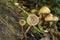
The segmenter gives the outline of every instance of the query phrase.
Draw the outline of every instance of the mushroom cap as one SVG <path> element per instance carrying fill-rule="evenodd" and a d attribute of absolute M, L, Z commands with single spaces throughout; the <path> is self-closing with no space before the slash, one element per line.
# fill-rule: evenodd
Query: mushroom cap
<path fill-rule="evenodd" d="M 34 14 L 30 14 L 27 18 L 27 23 L 32 26 L 34 26 L 38 24 L 39 20 L 39 18 Z"/>
<path fill-rule="evenodd" d="M 22 27 L 23 26 L 26 24 L 25 20 L 21 19 L 20 21 L 19 19 L 19 23 Z"/>
<path fill-rule="evenodd" d="M 53 16 L 53 21 L 58 21 L 58 17 L 57 16 Z"/>
<path fill-rule="evenodd" d="M 52 21 L 53 20 L 53 16 L 54 15 L 50 14 L 45 17 L 45 21 Z"/>
<path fill-rule="evenodd" d="M 42 13 L 50 13 L 50 9 L 46 6 L 44 6 L 39 10 L 39 14 Z"/>

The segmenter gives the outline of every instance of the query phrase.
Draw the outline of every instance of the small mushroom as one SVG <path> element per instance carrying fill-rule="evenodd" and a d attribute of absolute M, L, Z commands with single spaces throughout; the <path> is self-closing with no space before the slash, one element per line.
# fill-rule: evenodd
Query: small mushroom
<path fill-rule="evenodd" d="M 21 19 L 20 21 L 19 19 L 19 23 L 22 27 L 23 26 L 26 24 L 25 20 Z"/>
<path fill-rule="evenodd" d="M 43 6 L 39 11 L 39 13 L 37 14 L 44 13 L 50 13 L 50 9 L 46 6 Z"/>
<path fill-rule="evenodd" d="M 45 21 L 52 21 L 53 20 L 53 16 L 54 15 L 50 14 L 45 17 Z"/>
<path fill-rule="evenodd" d="M 25 32 L 25 34 L 28 32 L 31 27 L 37 25 L 39 21 L 39 18 L 34 14 L 30 14 L 27 18 L 27 23 L 30 25 Z"/>
<path fill-rule="evenodd" d="M 21 28 L 23 36 L 22 36 L 21 40 L 23 39 L 25 35 L 24 34 L 24 30 L 23 26 L 26 24 L 25 20 L 21 19 L 20 21 L 19 19 L 19 23 L 21 26 Z"/>
<path fill-rule="evenodd" d="M 27 18 L 27 23 L 32 26 L 33 26 L 37 25 L 39 21 L 39 17 L 38 17 L 34 14 L 30 14 Z"/>

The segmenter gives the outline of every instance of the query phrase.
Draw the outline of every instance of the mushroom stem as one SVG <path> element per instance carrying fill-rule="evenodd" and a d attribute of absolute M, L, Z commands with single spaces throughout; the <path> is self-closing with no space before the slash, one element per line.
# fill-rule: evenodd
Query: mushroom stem
<path fill-rule="evenodd" d="M 22 27 L 22 31 L 23 35 L 24 35 L 23 25 Z"/>
<path fill-rule="evenodd" d="M 32 26 L 29 26 L 25 32 L 25 34 L 29 31 Z"/>
<path fill-rule="evenodd" d="M 23 37 L 20 39 L 23 40 L 24 37 L 24 33 L 23 26 L 21 26 L 21 30 L 23 35 Z"/>
<path fill-rule="evenodd" d="M 23 37 L 20 39 L 23 40 L 25 38 L 26 40 L 27 37 L 25 33 L 24 35 L 24 31 L 23 26 L 21 26 L 22 30 Z"/>

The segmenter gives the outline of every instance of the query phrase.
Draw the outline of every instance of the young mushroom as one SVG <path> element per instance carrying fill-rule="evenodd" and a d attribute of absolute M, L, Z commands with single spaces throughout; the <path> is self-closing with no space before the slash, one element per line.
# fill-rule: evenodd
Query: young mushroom
<path fill-rule="evenodd" d="M 21 40 L 25 37 L 24 32 L 23 26 L 26 24 L 25 20 L 21 19 L 20 21 L 19 19 L 19 23 L 21 26 L 23 37 L 22 36 Z"/>
<path fill-rule="evenodd" d="M 38 24 L 39 20 L 39 18 L 34 14 L 30 14 L 27 18 L 27 23 L 30 25 L 27 29 L 25 33 L 26 34 L 29 30 L 31 27 L 32 26 L 34 26 Z"/>

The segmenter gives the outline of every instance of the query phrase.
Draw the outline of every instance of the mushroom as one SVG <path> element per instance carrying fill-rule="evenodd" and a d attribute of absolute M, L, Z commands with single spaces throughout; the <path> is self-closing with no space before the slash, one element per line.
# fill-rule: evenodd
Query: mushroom
<path fill-rule="evenodd" d="M 39 21 L 39 18 L 34 14 L 30 14 L 27 18 L 27 23 L 30 25 L 25 32 L 25 34 L 28 32 L 31 27 L 37 25 Z"/>
<path fill-rule="evenodd" d="M 27 23 L 32 26 L 33 26 L 37 25 L 39 21 L 39 17 L 38 17 L 34 14 L 30 14 L 27 18 Z"/>
<path fill-rule="evenodd" d="M 25 20 L 21 19 L 20 21 L 19 19 L 19 23 L 22 27 L 23 26 L 26 24 Z"/>
<path fill-rule="evenodd" d="M 21 28 L 23 36 L 21 39 L 23 39 L 25 35 L 24 36 L 24 31 L 23 27 L 26 23 L 25 20 L 21 19 L 20 21 L 19 19 L 19 23 L 21 26 Z"/>
<path fill-rule="evenodd" d="M 53 16 L 54 15 L 50 14 L 45 17 L 45 21 L 52 21 L 53 20 Z"/>
<path fill-rule="evenodd" d="M 39 13 L 37 14 L 44 13 L 50 13 L 50 9 L 46 6 L 43 6 L 39 11 Z"/>

